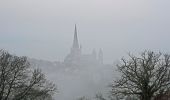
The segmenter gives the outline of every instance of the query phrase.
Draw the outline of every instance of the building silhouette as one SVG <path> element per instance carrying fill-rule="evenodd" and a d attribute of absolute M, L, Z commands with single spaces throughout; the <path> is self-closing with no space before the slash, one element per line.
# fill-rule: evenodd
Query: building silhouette
<path fill-rule="evenodd" d="M 73 44 L 71 48 L 70 53 L 65 57 L 64 62 L 65 64 L 72 65 L 80 65 L 78 66 L 85 65 L 92 65 L 101 64 L 99 65 L 103 64 L 103 53 L 101 48 L 98 54 L 97 54 L 95 49 L 94 48 L 91 54 L 82 54 L 82 49 L 80 45 L 79 46 L 78 35 L 76 24 L 75 26 L 74 35 Z"/>

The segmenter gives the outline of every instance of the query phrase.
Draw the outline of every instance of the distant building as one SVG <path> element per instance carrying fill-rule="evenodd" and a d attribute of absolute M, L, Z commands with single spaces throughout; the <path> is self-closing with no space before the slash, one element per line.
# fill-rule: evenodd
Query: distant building
<path fill-rule="evenodd" d="M 87 54 L 87 55 L 82 54 L 82 49 L 80 45 L 79 45 L 77 33 L 77 28 L 75 24 L 75 28 L 74 35 L 73 44 L 69 54 L 65 57 L 64 62 L 65 64 L 74 65 L 82 65 L 97 64 L 101 64 L 99 65 L 103 64 L 103 53 L 101 49 L 100 50 L 98 54 L 98 58 L 97 55 L 97 54 L 95 50 L 93 50 L 91 54 Z"/>

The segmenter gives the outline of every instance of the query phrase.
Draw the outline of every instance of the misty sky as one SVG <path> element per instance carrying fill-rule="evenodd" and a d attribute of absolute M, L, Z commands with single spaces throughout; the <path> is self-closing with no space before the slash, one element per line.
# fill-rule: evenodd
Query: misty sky
<path fill-rule="evenodd" d="M 0 0 L 0 48 L 7 50 L 12 53 L 18 55 L 30 56 L 28 57 L 55 61 L 57 60 L 62 61 L 67 54 L 69 53 L 72 42 L 74 30 L 74 24 L 77 23 L 79 41 L 83 48 L 83 53 L 90 53 L 95 48 L 97 52 L 102 47 L 104 54 L 104 61 L 108 63 L 112 63 L 115 59 L 119 59 L 123 56 L 128 52 L 140 52 L 146 49 L 157 51 L 170 52 L 170 9 L 170 0 Z"/>

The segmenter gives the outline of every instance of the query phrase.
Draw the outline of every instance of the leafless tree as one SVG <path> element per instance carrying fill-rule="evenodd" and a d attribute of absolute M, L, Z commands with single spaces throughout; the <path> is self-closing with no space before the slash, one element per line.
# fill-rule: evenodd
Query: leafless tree
<path fill-rule="evenodd" d="M 129 55 L 129 59 L 125 59 L 123 58 L 120 64 L 117 65 L 118 69 L 118 70 L 120 73 L 120 77 L 113 83 L 112 87 L 112 91 L 113 95 L 134 95 L 138 97 L 139 97 L 140 100 L 149 100 L 153 99 L 156 95 L 166 93 L 170 88 L 170 55 L 167 54 L 157 53 L 150 51 L 145 51 L 138 56 L 134 56 L 130 54 Z"/>
<path fill-rule="evenodd" d="M 56 89 L 54 84 L 46 80 L 44 74 L 38 69 L 33 69 L 30 67 L 30 63 L 28 62 L 26 57 L 20 57 L 13 55 L 12 55 L 7 52 L 3 50 L 0 50 L 0 100 L 46 100 L 47 98 L 49 99 Z"/>

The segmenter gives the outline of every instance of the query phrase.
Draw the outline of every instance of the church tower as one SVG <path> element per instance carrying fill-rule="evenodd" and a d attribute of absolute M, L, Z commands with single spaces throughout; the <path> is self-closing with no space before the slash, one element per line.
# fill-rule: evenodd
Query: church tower
<path fill-rule="evenodd" d="M 79 45 L 77 33 L 77 28 L 75 24 L 74 36 L 73 43 L 71 50 L 71 54 L 76 55 L 80 55 L 81 53 L 81 47 Z"/>
<path fill-rule="evenodd" d="M 64 62 L 66 65 L 73 66 L 71 65 L 76 66 L 90 66 L 95 64 L 99 64 L 102 65 L 103 63 L 103 53 L 101 49 L 100 50 L 98 55 L 97 55 L 95 50 L 92 50 L 94 51 L 90 54 L 82 54 L 81 49 L 82 48 L 79 44 L 78 37 L 77 27 L 75 24 L 74 30 L 73 43 L 69 54 L 65 57 Z"/>
<path fill-rule="evenodd" d="M 70 53 L 67 55 L 64 61 L 64 62 L 69 63 L 75 63 L 79 62 L 81 55 L 81 46 L 79 45 L 77 33 L 77 28 L 75 24 L 74 34 L 73 41 L 73 42 Z"/>
<path fill-rule="evenodd" d="M 74 36 L 72 49 L 73 48 L 79 48 L 78 38 L 77 33 L 77 28 L 75 24 Z"/>

